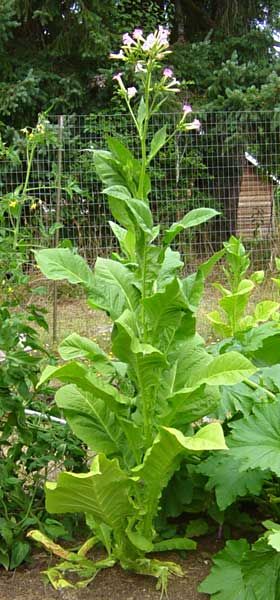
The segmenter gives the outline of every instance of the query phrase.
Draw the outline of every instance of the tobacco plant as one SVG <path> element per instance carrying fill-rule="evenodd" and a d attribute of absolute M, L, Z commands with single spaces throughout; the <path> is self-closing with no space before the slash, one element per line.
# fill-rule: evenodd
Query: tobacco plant
<path fill-rule="evenodd" d="M 56 377 L 65 384 L 56 392 L 56 401 L 74 432 L 95 454 L 89 472 L 81 474 L 65 472 L 59 474 L 57 481 L 46 484 L 46 506 L 50 513 L 83 512 L 93 535 L 78 552 L 67 551 L 54 544 L 37 531 L 29 534 L 65 560 L 61 564 L 48 570 L 49 579 L 57 588 L 75 584 L 66 581 L 65 572 L 73 571 L 81 578 L 77 585 L 85 585 L 101 569 L 119 562 L 123 568 L 157 577 L 160 588 L 165 592 L 169 573 L 182 575 L 182 569 L 175 563 L 150 557 L 150 552 L 177 549 L 193 549 L 196 542 L 186 537 L 177 536 L 162 540 L 156 526 L 156 518 L 161 509 L 162 493 L 183 459 L 192 462 L 205 450 L 226 450 L 222 429 L 218 421 L 204 425 L 200 419 L 218 406 L 220 399 L 220 385 L 233 385 L 252 375 L 256 369 L 248 359 L 236 352 L 214 357 L 209 354 L 195 328 L 197 306 L 203 290 L 204 279 L 221 255 L 215 255 L 194 274 L 181 278 L 183 265 L 178 252 L 172 248 L 177 234 L 204 223 L 217 214 L 215 210 L 203 208 L 191 211 L 181 220 L 162 231 L 159 223 L 155 226 L 149 204 L 151 188 L 148 166 L 176 132 L 186 135 L 198 135 L 200 122 L 192 117 L 192 108 L 185 103 L 175 131 L 169 132 L 164 125 L 150 140 L 148 123 L 170 95 L 180 91 L 180 85 L 167 66 L 162 72 L 161 61 L 169 55 L 168 31 L 161 28 L 144 38 L 142 30 L 136 28 L 132 35 L 124 34 L 121 52 L 111 57 L 120 59 L 137 76 L 137 86 L 126 87 L 121 72 L 115 75 L 120 97 L 124 100 L 138 134 L 141 153 L 140 158 L 135 158 L 131 151 L 117 139 L 108 139 L 108 150 L 95 150 L 94 155 L 95 168 L 102 182 L 114 220 L 109 223 L 119 243 L 120 253 L 114 253 L 112 258 L 98 258 L 92 271 L 83 258 L 66 248 L 42 250 L 36 253 L 38 265 L 48 278 L 83 285 L 88 294 L 88 302 L 93 309 L 104 311 L 112 320 L 111 351 L 108 355 L 92 340 L 73 334 L 61 343 L 59 350 L 64 362 L 58 367 L 48 366 L 42 375 L 41 383 Z M 101 542 L 108 556 L 96 562 L 85 557 L 88 549 Z"/>

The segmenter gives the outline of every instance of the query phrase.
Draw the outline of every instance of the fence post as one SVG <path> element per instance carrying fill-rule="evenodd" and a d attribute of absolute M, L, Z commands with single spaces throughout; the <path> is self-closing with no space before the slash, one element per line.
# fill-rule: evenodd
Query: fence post
<path fill-rule="evenodd" d="M 61 194 L 62 172 L 62 150 L 63 128 L 63 115 L 58 115 L 58 142 L 57 165 L 56 195 L 56 203 L 55 222 L 58 223 L 60 222 L 61 207 Z M 57 340 L 58 309 L 57 302 L 57 290 L 58 282 L 54 280 L 53 285 L 53 320 L 52 335 L 52 339 L 53 345 Z M 59 228 L 57 228 L 54 235 L 54 247 L 57 247 L 59 243 Z"/>

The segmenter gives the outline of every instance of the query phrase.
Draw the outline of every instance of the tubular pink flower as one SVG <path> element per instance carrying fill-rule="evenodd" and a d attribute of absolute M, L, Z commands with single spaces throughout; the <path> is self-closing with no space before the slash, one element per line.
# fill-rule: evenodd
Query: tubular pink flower
<path fill-rule="evenodd" d="M 190 130 L 200 130 L 201 126 L 201 122 L 197 119 L 194 119 L 194 121 L 188 124 L 187 125 L 187 129 Z"/>
<path fill-rule="evenodd" d="M 170 68 L 166 67 L 163 71 L 163 73 L 164 77 L 168 78 L 172 78 L 173 76 L 173 70 Z"/>
<path fill-rule="evenodd" d="M 124 45 L 130 47 L 131 45 L 135 45 L 135 41 L 134 40 L 130 35 L 131 34 L 125 33 L 122 38 L 123 42 Z"/>
<path fill-rule="evenodd" d="M 126 89 L 122 80 L 122 76 L 123 74 L 122 72 L 118 72 L 120 73 L 116 73 L 113 77 L 113 80 L 116 80 L 119 85 L 121 89 L 122 90 L 126 92 Z"/>
<path fill-rule="evenodd" d="M 132 36 L 135 40 L 139 41 L 137 40 L 142 40 L 143 38 L 143 30 L 140 28 L 135 28 L 132 34 Z"/>
<path fill-rule="evenodd" d="M 127 94 L 129 99 L 133 98 L 137 93 L 137 89 L 133 86 L 132 87 L 128 87 L 127 90 Z"/>
<path fill-rule="evenodd" d="M 192 109 L 191 105 L 190 105 L 187 103 L 186 102 L 183 106 L 183 111 L 184 115 L 190 114 L 192 111 Z"/>

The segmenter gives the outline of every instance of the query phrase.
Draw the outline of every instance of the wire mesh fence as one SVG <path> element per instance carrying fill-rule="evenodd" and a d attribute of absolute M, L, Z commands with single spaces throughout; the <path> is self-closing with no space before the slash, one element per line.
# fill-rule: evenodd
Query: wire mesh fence
<path fill-rule="evenodd" d="M 195 270 L 198 263 L 207 258 L 232 234 L 241 236 L 246 247 L 250 250 L 254 269 L 271 267 L 279 246 L 280 157 L 279 133 L 280 129 L 280 113 L 275 111 L 202 112 L 199 116 L 202 126 L 199 132 L 177 133 L 168 146 L 162 149 L 151 166 L 152 192 L 150 200 L 156 223 L 160 223 L 162 230 L 173 222 L 181 219 L 187 211 L 202 206 L 216 208 L 221 214 L 197 230 L 181 234 L 176 242 L 188 270 Z M 28 197 L 22 209 L 21 230 L 29 235 L 30 246 L 48 246 L 67 240 L 92 264 L 98 255 L 109 255 L 118 245 L 108 223 L 110 216 L 106 197 L 101 193 L 101 186 L 94 169 L 93 152 L 95 148 L 105 148 L 108 137 L 115 136 L 129 147 L 137 157 L 140 153 L 139 142 L 133 124 L 126 115 L 93 115 L 50 116 L 49 120 L 57 141 L 39 147 L 34 157 L 30 176 Z M 27 166 L 24 159 L 17 164 L 1 160 L 0 173 L 1 194 L 12 193 L 25 178 Z M 175 113 L 155 115 L 151 124 L 150 137 L 165 124 L 171 131 L 182 116 Z M 32 253 L 27 259 L 32 265 Z"/>

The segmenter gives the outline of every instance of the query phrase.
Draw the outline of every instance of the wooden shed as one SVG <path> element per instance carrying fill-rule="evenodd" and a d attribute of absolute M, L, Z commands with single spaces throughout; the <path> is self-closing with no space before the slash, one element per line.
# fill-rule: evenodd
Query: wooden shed
<path fill-rule="evenodd" d="M 242 175 L 240 188 L 238 205 L 236 235 L 244 239 L 265 238 L 269 236 L 273 230 L 273 220 L 274 204 L 273 200 L 275 183 L 272 177 L 264 177 L 259 168 L 257 161 L 252 157 L 246 153 L 246 163 Z"/>

